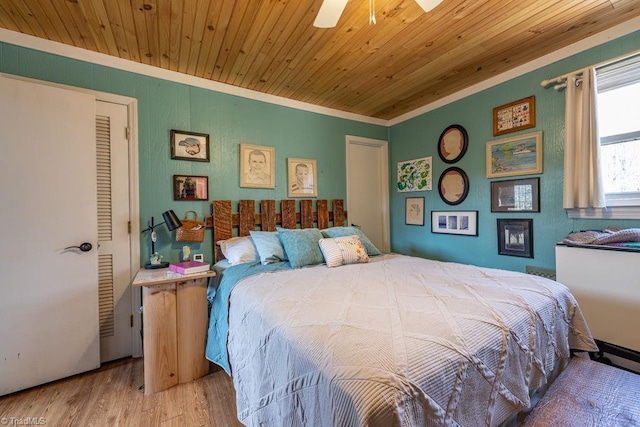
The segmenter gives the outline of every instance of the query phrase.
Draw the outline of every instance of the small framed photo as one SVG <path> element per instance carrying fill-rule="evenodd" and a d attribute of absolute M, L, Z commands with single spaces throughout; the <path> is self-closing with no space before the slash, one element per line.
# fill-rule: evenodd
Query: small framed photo
<path fill-rule="evenodd" d="M 253 145 L 241 143 L 240 146 L 240 187 L 259 188 L 275 188 L 275 147 Z"/>
<path fill-rule="evenodd" d="M 539 195 L 539 178 L 530 178 L 524 179 L 496 181 L 491 182 L 491 212 L 540 212 Z"/>
<path fill-rule="evenodd" d="M 293 158 L 288 158 L 288 197 L 292 198 L 301 197 L 317 197 L 318 193 L 317 182 L 317 160 Z"/>
<path fill-rule="evenodd" d="M 478 228 L 477 224 L 478 218 L 478 211 L 431 211 L 431 232 L 433 233 L 465 235 L 470 236 L 478 236 Z"/>
<path fill-rule="evenodd" d="M 174 200 L 179 201 L 185 201 L 208 200 L 208 176 L 173 175 L 173 190 Z"/>
<path fill-rule="evenodd" d="M 445 129 L 440 136 L 438 143 L 438 153 L 442 161 L 449 164 L 459 161 L 465 155 L 468 145 L 468 135 L 466 129 L 460 125 L 454 124 Z"/>
<path fill-rule="evenodd" d="M 498 239 L 498 254 L 521 257 L 534 258 L 533 247 L 533 219 L 497 219 Z"/>
<path fill-rule="evenodd" d="M 542 162 L 543 158 L 542 141 L 542 131 L 532 133 L 488 142 L 486 145 L 486 176 L 490 178 L 534 174 L 542 173 Z"/>
<path fill-rule="evenodd" d="M 207 134 L 175 130 L 171 130 L 170 144 L 171 146 L 171 159 L 209 162 L 210 160 L 209 134 Z"/>
<path fill-rule="evenodd" d="M 536 123 L 535 106 L 535 95 L 494 108 L 493 111 L 493 135 L 497 136 L 508 133 L 535 127 Z"/>
<path fill-rule="evenodd" d="M 407 197 L 405 200 L 405 225 L 413 225 L 424 226 L 424 207 L 425 197 Z"/>

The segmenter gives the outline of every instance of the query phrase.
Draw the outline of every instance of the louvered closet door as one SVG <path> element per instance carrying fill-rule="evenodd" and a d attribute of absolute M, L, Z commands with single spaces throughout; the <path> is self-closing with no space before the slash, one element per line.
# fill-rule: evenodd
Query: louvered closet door
<path fill-rule="evenodd" d="M 101 363 L 132 355 L 131 297 L 130 274 L 129 194 L 127 122 L 127 106 L 103 102 L 96 102 L 97 179 L 98 225 L 98 239 L 100 338 Z"/>

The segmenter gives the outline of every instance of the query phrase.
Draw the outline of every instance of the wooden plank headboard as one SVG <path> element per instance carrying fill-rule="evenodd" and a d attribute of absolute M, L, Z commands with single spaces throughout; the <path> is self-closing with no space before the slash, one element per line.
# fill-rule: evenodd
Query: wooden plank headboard
<path fill-rule="evenodd" d="M 260 211 L 256 213 L 256 200 L 239 200 L 238 205 L 238 213 L 233 213 L 231 200 L 213 200 L 212 207 L 214 258 L 215 262 L 225 258 L 216 242 L 234 237 L 234 228 L 238 229 L 237 236 L 247 236 L 251 230 L 256 230 L 258 226 L 261 231 L 275 231 L 277 226 L 293 229 L 300 225 L 300 228 L 311 228 L 316 227 L 320 229 L 328 228 L 332 222 L 333 226 L 341 226 L 345 224 L 346 213 L 342 199 L 332 200 L 332 212 L 328 207 L 328 201 L 323 199 L 316 200 L 316 212 L 313 208 L 313 200 L 307 199 L 300 200 L 300 212 L 296 213 L 296 199 L 285 199 L 280 201 L 281 207 L 280 212 L 276 213 L 276 200 L 263 200 L 259 202 Z"/>

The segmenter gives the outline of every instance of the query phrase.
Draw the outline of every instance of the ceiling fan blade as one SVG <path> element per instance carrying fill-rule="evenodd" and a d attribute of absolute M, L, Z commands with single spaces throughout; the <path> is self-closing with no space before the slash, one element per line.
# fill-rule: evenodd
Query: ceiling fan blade
<path fill-rule="evenodd" d="M 428 12 L 440 4 L 443 0 L 415 0 L 418 5 L 425 11 L 423 12 Z"/>
<path fill-rule="evenodd" d="M 328 28 L 335 27 L 340 17 L 346 6 L 348 0 L 324 0 L 320 8 L 317 16 L 314 22 L 314 26 L 320 28 Z"/>

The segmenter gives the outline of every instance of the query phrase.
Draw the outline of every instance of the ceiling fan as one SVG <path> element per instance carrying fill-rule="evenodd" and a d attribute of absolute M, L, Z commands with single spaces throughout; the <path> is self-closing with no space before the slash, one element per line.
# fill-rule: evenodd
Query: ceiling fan
<path fill-rule="evenodd" d="M 340 17 L 346 6 L 348 0 L 324 0 L 320 8 L 317 16 L 314 22 L 314 26 L 320 28 L 328 28 L 335 27 Z M 440 4 L 444 0 L 415 0 L 422 9 L 426 12 L 428 12 Z"/>

